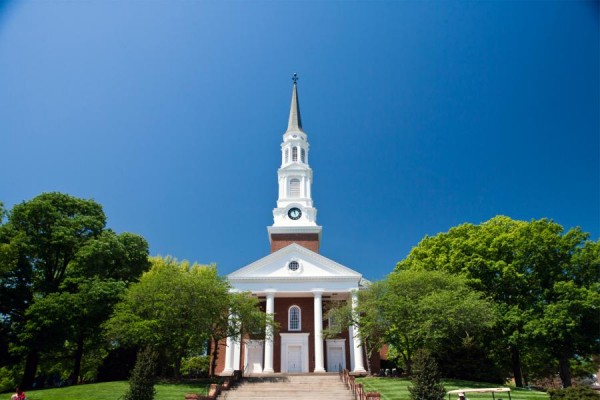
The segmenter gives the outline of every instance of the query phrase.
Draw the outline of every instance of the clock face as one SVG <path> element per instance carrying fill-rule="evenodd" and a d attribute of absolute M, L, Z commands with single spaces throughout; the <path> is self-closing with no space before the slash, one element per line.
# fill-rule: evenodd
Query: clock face
<path fill-rule="evenodd" d="M 288 216 L 293 220 L 296 220 L 300 218 L 302 214 L 301 210 L 297 208 L 293 207 L 295 208 L 291 208 L 288 212 Z"/>

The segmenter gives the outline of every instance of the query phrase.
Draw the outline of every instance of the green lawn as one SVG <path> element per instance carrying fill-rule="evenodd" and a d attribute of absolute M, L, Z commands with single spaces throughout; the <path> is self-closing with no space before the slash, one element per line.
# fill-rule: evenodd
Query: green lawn
<path fill-rule="evenodd" d="M 410 379 L 366 377 L 357 379 L 357 382 L 362 383 L 367 391 L 376 391 L 381 393 L 382 400 L 409 400 L 409 393 L 407 388 L 410 384 Z M 548 394 L 543 392 L 511 388 L 511 400 L 549 400 Z M 453 380 L 443 380 L 442 383 L 447 391 L 462 388 L 498 387 L 501 385 L 487 383 Z M 474 393 L 467 396 L 469 400 L 492 400 L 492 394 L 478 394 Z M 496 400 L 501 399 L 508 400 L 508 396 L 500 396 L 496 395 Z M 451 400 L 456 400 L 456 396 L 452 396 Z"/>
<path fill-rule="evenodd" d="M 79 385 L 62 388 L 26 391 L 29 400 L 118 400 L 128 388 L 128 381 L 121 381 L 92 384 Z M 367 391 L 379 391 L 382 395 L 382 400 L 409 400 L 408 387 L 410 383 L 409 379 L 389 378 L 358 378 L 358 382 L 362 383 Z M 157 394 L 154 400 L 183 400 L 185 393 L 206 393 L 208 382 L 195 384 L 156 384 Z M 511 388 L 511 394 L 512 400 L 549 400 L 549 396 L 543 392 Z M 499 385 L 493 384 L 467 381 L 449 380 L 442 380 L 446 390 L 452 390 L 460 388 L 497 387 Z M 468 400 L 492 400 L 492 396 L 488 394 L 468 394 Z M 0 400 L 9 399 L 10 393 L 0 394 Z M 502 400 L 509 400 L 505 395 Z M 500 396 L 496 396 L 496 400 L 499 400 Z M 456 400 L 455 396 L 450 400 Z"/>
<path fill-rule="evenodd" d="M 125 393 L 129 386 L 128 381 L 120 381 L 116 382 L 107 382 L 103 383 L 79 385 L 61 388 L 25 391 L 29 400 L 118 400 Z M 157 393 L 154 400 L 183 400 L 185 393 L 206 393 L 207 383 L 187 384 L 156 384 Z M 10 399 L 10 393 L 0 394 L 0 400 Z"/>

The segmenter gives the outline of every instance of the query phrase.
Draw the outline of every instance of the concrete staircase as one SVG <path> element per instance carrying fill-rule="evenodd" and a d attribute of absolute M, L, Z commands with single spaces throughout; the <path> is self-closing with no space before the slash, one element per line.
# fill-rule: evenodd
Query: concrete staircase
<path fill-rule="evenodd" d="M 222 393 L 217 399 L 223 400 L 254 399 L 264 399 L 273 400 L 277 399 L 292 400 L 317 400 L 321 399 L 334 400 L 353 400 L 354 397 L 351 392 L 341 381 L 338 374 L 304 374 L 300 375 L 278 374 L 262 377 L 250 377 L 244 378 L 243 382 L 236 387 Z"/>

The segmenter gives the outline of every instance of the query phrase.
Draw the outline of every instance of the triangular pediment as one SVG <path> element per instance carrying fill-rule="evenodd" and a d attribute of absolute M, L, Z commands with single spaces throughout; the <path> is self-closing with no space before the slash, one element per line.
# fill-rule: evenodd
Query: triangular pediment
<path fill-rule="evenodd" d="M 292 281 L 322 279 L 355 279 L 360 280 L 363 275 L 332 260 L 295 243 L 293 243 L 285 247 L 233 272 L 227 276 L 230 281 L 242 280 L 273 279 L 283 279 Z M 290 269 L 290 262 L 298 262 L 298 268 L 294 270 L 295 264 Z"/>

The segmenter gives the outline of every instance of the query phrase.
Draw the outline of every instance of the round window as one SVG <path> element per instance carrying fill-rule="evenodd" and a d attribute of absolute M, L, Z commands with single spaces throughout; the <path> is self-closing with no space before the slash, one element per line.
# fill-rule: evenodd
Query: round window
<path fill-rule="evenodd" d="M 290 261 L 288 265 L 288 269 L 292 271 L 297 271 L 299 268 L 299 263 L 296 261 Z"/>

